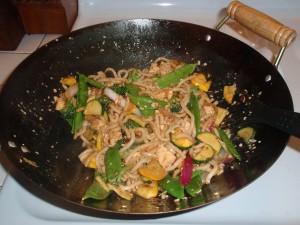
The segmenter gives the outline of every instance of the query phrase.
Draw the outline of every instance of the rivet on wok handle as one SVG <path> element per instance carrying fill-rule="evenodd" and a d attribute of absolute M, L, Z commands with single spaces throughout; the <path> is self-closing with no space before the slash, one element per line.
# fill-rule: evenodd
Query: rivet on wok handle
<path fill-rule="evenodd" d="M 281 49 L 274 63 L 277 68 L 286 47 L 288 47 L 295 39 L 297 35 L 296 31 L 284 25 L 276 20 L 265 14 L 239 2 L 240 1 L 232 1 L 227 8 L 227 16 L 220 22 L 216 28 L 218 30 L 224 25 L 229 18 L 231 18 L 253 32 L 262 37 L 272 42 L 281 47 Z"/>

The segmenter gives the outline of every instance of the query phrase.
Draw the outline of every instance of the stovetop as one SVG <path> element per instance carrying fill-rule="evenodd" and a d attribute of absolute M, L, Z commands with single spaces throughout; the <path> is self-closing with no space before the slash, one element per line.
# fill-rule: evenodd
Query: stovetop
<path fill-rule="evenodd" d="M 82 215 L 59 208 L 36 197 L 19 185 L 12 177 L 8 175 L 0 192 L 0 224 L 9 224 L 13 225 L 22 224 L 79 224 L 116 224 L 120 223 L 129 224 L 233 224 L 300 224 L 300 215 L 299 211 L 300 205 L 300 181 L 298 173 L 300 169 L 300 140 L 292 136 L 283 153 L 271 168 L 251 184 L 233 195 L 206 207 L 179 215 L 159 219 L 138 221 L 118 220 L 112 220 Z M 194 23 L 213 28 L 224 15 L 224 9 L 230 1 L 218 0 L 187 0 L 183 1 L 175 0 L 164 1 L 154 0 L 143 1 L 127 0 L 125 4 L 123 0 L 79 0 L 79 14 L 72 30 L 74 30 L 97 23 L 120 19 L 143 18 L 153 18 L 177 20 Z M 268 14 L 300 32 L 300 1 L 292 0 L 283 1 L 277 0 L 248 0 L 243 2 Z M 300 39 L 296 39 L 295 43 L 287 50 L 281 62 L 279 70 L 285 79 L 292 95 L 295 111 L 300 112 Z M 245 42 L 255 48 L 267 58 L 271 59 L 276 48 L 273 44 L 254 36 L 245 29 L 238 27 L 234 30 L 226 26 L 221 30 Z M 6 172 L 0 168 L 0 178 L 5 176 Z M 0 53 L 0 59 L 4 56 Z"/>

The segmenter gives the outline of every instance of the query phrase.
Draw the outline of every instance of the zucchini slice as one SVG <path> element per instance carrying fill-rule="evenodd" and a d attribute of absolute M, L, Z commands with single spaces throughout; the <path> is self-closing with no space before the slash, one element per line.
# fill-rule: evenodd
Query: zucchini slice
<path fill-rule="evenodd" d="M 147 122 L 146 122 L 140 117 L 134 114 L 128 114 L 128 117 L 132 120 L 138 124 L 142 127 L 145 127 L 147 124 Z"/>
<path fill-rule="evenodd" d="M 241 137 L 245 142 L 249 142 L 252 138 L 253 139 L 255 132 L 255 130 L 251 127 L 247 127 L 240 129 L 237 133 L 239 137 Z"/>
<path fill-rule="evenodd" d="M 177 128 L 176 128 L 174 132 L 170 134 L 171 138 L 171 142 L 180 149 L 183 150 L 189 149 L 189 148 L 193 146 L 195 142 L 186 137 L 177 138 L 175 137 L 184 132 L 181 129 Z"/>
<path fill-rule="evenodd" d="M 201 151 L 194 157 L 191 158 L 193 158 L 193 162 L 198 164 L 203 163 L 205 163 L 209 161 L 214 157 L 215 153 L 215 151 L 210 145 L 206 144 L 205 144 Z"/>
<path fill-rule="evenodd" d="M 197 139 L 206 144 L 210 145 L 214 150 L 217 155 L 220 151 L 222 147 L 219 141 L 219 140 L 218 136 L 213 133 L 209 132 L 202 132 L 197 135 Z"/>
<path fill-rule="evenodd" d="M 86 106 L 84 112 L 85 115 L 91 115 L 100 116 L 102 113 L 102 107 L 99 101 L 95 99 L 94 99 L 90 101 L 89 101 Z"/>

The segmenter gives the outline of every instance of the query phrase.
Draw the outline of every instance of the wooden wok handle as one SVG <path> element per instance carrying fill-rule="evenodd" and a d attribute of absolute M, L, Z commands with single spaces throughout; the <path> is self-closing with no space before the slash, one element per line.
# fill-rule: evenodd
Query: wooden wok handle
<path fill-rule="evenodd" d="M 296 31 L 284 25 L 272 18 L 267 15 L 237 1 L 232 1 L 227 8 L 227 15 L 231 18 L 252 31 L 258 35 L 282 47 L 288 46 L 294 41 L 297 35 Z"/>

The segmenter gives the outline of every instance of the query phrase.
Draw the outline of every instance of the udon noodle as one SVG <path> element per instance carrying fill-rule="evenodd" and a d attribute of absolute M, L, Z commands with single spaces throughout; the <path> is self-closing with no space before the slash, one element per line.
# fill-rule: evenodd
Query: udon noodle
<path fill-rule="evenodd" d="M 117 70 L 110 68 L 87 77 L 101 84 L 104 88 L 99 88 L 88 84 L 86 105 L 78 107 L 78 94 L 80 87 L 78 82 L 69 82 L 71 77 L 63 78 L 62 83 L 65 90 L 56 100 L 56 109 L 61 111 L 66 110 L 68 102 L 72 102 L 76 109 L 75 113 L 83 112 L 84 117 L 81 128 L 74 132 L 74 139 L 81 138 L 83 150 L 78 157 L 83 165 L 94 169 L 99 174 L 98 179 L 100 186 L 109 192 L 114 191 L 121 196 L 129 200 L 134 193 L 146 198 L 152 198 L 167 190 L 159 184 L 167 175 L 178 181 L 183 186 L 189 185 L 181 181 L 180 176 L 187 176 L 190 182 L 195 171 L 202 171 L 195 176 L 199 176 L 203 184 L 209 184 L 213 177 L 223 172 L 224 164 L 234 158 L 219 136 L 218 127 L 220 122 L 216 123 L 218 115 L 218 102 L 208 96 L 207 91 L 202 88 L 195 82 L 200 73 L 193 72 L 176 83 L 162 88 L 156 80 L 183 67 L 185 63 L 165 58 L 157 58 L 149 68 L 141 70 L 134 68 L 126 70 Z M 118 181 L 111 181 L 105 176 L 111 168 L 105 163 L 107 151 L 117 145 L 120 140 L 122 141 L 118 153 L 122 163 Z M 194 160 L 208 144 L 196 138 L 199 133 L 210 133 L 214 134 L 221 146 L 221 150 L 214 149 L 214 153 L 212 157 L 202 161 Z M 100 100 L 102 109 L 101 113 L 89 113 L 85 111 L 90 101 L 101 99 L 109 99 L 105 106 Z M 199 107 L 200 117 L 196 117 L 190 105 L 191 93 L 197 97 L 197 106 Z M 192 159 L 192 170 L 189 175 L 182 175 L 187 156 Z M 158 165 L 150 168 L 151 172 L 159 167 L 159 174 L 163 170 L 162 179 L 148 175 L 150 169 L 146 167 L 153 164 Z M 148 97 L 144 107 L 140 102 L 136 103 L 133 96 Z M 135 87 L 136 92 L 132 94 L 126 90 L 126 84 L 131 84 L 131 87 Z M 156 191 L 147 188 L 147 195 L 140 188 L 153 184 Z M 170 107 L 174 100 L 178 103 L 176 111 Z M 117 88 L 124 88 L 125 93 L 119 94 Z M 183 141 L 176 144 L 177 139 Z M 185 146 L 180 146 L 182 142 Z"/>

